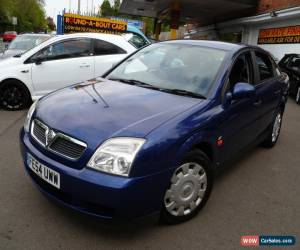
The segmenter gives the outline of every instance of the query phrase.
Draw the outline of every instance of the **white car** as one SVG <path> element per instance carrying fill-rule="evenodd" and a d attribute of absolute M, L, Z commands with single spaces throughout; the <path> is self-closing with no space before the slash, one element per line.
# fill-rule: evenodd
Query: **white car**
<path fill-rule="evenodd" d="M 136 50 L 136 48 L 128 42 L 128 36 L 124 35 L 97 34 L 91 33 L 77 34 L 73 34 L 54 37 L 48 40 L 23 54 L 19 55 L 0 61 L 0 106 L 8 110 L 18 110 L 28 107 L 31 102 L 38 99 L 44 95 L 57 89 L 101 76 L 114 65 Z"/>

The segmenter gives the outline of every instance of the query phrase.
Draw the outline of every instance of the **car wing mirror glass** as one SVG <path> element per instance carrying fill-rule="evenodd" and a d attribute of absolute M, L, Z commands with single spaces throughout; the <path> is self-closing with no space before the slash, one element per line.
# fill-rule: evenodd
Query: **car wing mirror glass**
<path fill-rule="evenodd" d="M 34 61 L 36 65 L 41 65 L 43 61 L 44 62 L 45 61 L 45 57 L 43 56 L 37 56 Z"/>
<path fill-rule="evenodd" d="M 232 100 L 237 100 L 241 99 L 250 98 L 254 96 L 255 94 L 255 90 L 254 86 L 248 83 L 240 82 L 234 86 L 234 88 L 232 94 Z"/>

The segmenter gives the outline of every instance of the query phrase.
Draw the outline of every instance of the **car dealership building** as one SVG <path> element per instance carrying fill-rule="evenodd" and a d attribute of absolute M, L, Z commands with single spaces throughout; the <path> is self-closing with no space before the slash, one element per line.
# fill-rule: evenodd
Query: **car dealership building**
<path fill-rule="evenodd" d="M 121 8 L 121 12 L 135 15 L 155 17 L 156 25 L 155 31 L 157 38 L 160 31 L 160 27 L 162 23 L 166 22 L 170 23 L 171 29 L 171 38 L 178 38 L 176 32 L 181 24 L 187 24 L 186 28 L 185 38 L 199 39 L 218 40 L 233 42 L 240 42 L 260 46 L 273 54 L 276 59 L 280 60 L 286 53 L 300 53 L 300 0 L 242 0 L 238 1 L 234 0 L 212 0 L 208 1 L 190 0 L 181 1 L 163 0 L 123 0 Z"/>

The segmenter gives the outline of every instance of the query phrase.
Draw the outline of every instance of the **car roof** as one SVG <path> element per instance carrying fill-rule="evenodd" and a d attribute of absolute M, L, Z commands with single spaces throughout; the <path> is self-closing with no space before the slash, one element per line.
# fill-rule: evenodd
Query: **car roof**
<path fill-rule="evenodd" d="M 114 44 L 123 49 L 128 53 L 132 53 L 137 49 L 127 41 L 123 35 L 108 34 L 100 33 L 74 33 L 72 34 L 60 35 L 56 36 L 52 36 L 51 38 L 30 50 L 25 53 L 25 58 L 29 57 L 40 50 L 41 49 L 52 44 L 69 39 L 76 38 L 88 38 L 97 39 L 109 42 Z"/>
<path fill-rule="evenodd" d="M 169 40 L 162 43 L 173 43 L 190 45 L 207 47 L 212 48 L 225 50 L 230 51 L 237 51 L 241 49 L 249 47 L 249 48 L 254 47 L 254 48 L 258 48 L 258 47 L 242 44 L 231 43 L 227 42 L 216 41 L 204 40 Z"/>
<path fill-rule="evenodd" d="M 117 39 L 123 37 L 120 35 L 114 34 L 98 33 L 70 33 L 72 34 L 67 34 L 56 36 L 59 38 L 76 38 L 80 37 L 97 38 L 102 38 L 100 37 L 108 38 L 112 39 L 117 38 Z"/>
<path fill-rule="evenodd" d="M 285 56 L 300 56 L 300 54 L 294 53 L 288 53 L 290 54 L 285 54 Z"/>
<path fill-rule="evenodd" d="M 39 37 L 50 37 L 54 35 L 49 34 L 40 34 L 28 33 L 24 33 L 17 36 L 24 36 Z"/>

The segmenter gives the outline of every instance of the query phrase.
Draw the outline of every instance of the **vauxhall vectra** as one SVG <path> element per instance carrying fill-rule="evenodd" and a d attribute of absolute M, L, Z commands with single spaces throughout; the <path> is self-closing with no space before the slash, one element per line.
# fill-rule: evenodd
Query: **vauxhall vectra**
<path fill-rule="evenodd" d="M 49 94 L 33 104 L 28 113 L 21 135 L 21 148 L 26 170 L 36 185 L 45 195 L 78 211 L 108 219 L 124 218 L 128 219 L 158 212 L 162 221 L 169 223 L 179 223 L 194 217 L 208 200 L 213 185 L 214 171 L 249 147 L 260 144 L 272 148 L 278 140 L 288 91 L 286 75 L 282 74 L 270 55 L 262 49 L 250 46 L 208 41 L 169 41 L 151 45 L 137 52 L 125 59 L 102 77 L 68 87 Z"/>

